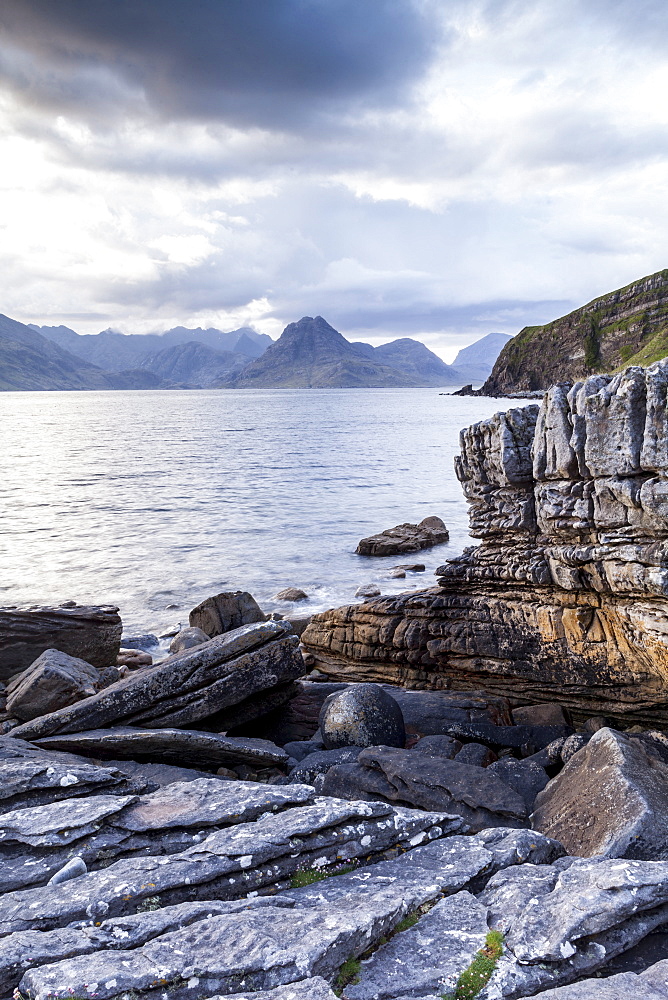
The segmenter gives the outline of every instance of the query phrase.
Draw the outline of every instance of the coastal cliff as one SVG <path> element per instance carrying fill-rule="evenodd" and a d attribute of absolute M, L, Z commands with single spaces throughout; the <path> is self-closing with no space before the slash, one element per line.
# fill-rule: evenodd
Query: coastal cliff
<path fill-rule="evenodd" d="M 481 395 L 501 395 L 518 391 L 542 389 L 560 380 L 574 381 L 598 372 L 615 370 L 630 364 L 646 365 L 654 363 L 668 354 L 668 270 L 662 270 L 594 300 L 567 315 L 542 326 L 526 327 L 506 344 L 496 360 L 491 374 L 481 389 Z"/>
<path fill-rule="evenodd" d="M 317 615 L 302 637 L 321 670 L 338 679 L 379 680 L 426 688 L 482 689 L 527 703 L 556 700 L 578 712 L 601 713 L 630 722 L 668 723 L 668 358 L 647 369 L 631 368 L 616 376 L 594 376 L 573 385 L 557 384 L 548 391 L 542 405 L 510 410 L 463 430 L 456 470 L 470 506 L 471 534 L 482 541 L 438 570 L 439 586 L 421 592 L 381 598 Z"/>

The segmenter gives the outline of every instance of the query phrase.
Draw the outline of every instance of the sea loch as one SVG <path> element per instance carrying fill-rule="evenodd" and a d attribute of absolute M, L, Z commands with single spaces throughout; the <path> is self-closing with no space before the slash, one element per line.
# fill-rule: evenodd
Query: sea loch
<path fill-rule="evenodd" d="M 226 589 L 249 589 L 266 610 L 289 610 L 272 596 L 284 586 L 303 587 L 311 599 L 300 606 L 306 613 L 350 602 L 359 584 L 376 581 L 385 593 L 431 584 L 434 568 L 469 542 L 466 505 L 452 467 L 461 428 L 520 401 L 446 396 L 436 389 L 274 390 L 215 391 L 21 392 L 0 394 L 0 419 L 4 440 L 4 469 L 0 484 L 3 563 L 0 598 L 8 603 L 75 601 L 119 604 L 126 629 L 153 629 L 187 619 L 188 609 L 209 594 Z M 418 521 L 432 513 L 443 517 L 450 531 L 450 543 L 419 554 L 428 570 L 401 580 L 386 579 L 387 570 L 402 558 L 369 559 L 353 554 L 359 538 L 403 521 Z"/>

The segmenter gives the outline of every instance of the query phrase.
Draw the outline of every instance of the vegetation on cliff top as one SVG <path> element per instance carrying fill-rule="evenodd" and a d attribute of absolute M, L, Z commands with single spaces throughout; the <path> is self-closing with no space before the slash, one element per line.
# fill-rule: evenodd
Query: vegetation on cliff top
<path fill-rule="evenodd" d="M 618 371 L 630 365 L 648 365 L 668 355 L 668 268 L 598 298 L 578 309 L 543 326 L 526 327 L 504 347 L 482 392 L 489 393 L 540 389 L 558 381 L 574 381 L 596 373 Z"/>

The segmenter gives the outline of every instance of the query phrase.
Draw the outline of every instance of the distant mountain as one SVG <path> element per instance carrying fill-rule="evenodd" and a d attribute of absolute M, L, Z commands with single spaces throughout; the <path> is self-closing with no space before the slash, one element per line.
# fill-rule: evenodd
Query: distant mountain
<path fill-rule="evenodd" d="M 127 372 L 116 375 L 108 373 L 65 350 L 30 327 L 0 314 L 0 390 L 48 390 L 138 388 L 166 387 L 163 382 L 143 373 Z"/>
<path fill-rule="evenodd" d="M 249 364 L 235 381 L 237 387 L 274 387 L 309 388 L 332 387 L 371 387 L 408 386 L 412 384 L 408 377 L 367 357 L 365 349 L 349 342 L 321 317 L 304 318 L 287 326 L 278 341 L 271 345 L 262 356 Z"/>
<path fill-rule="evenodd" d="M 464 382 L 484 382 L 490 375 L 495 362 L 501 351 L 513 337 L 504 333 L 493 332 L 481 338 L 470 345 L 460 350 L 454 360 L 453 365 L 460 373 Z"/>
<path fill-rule="evenodd" d="M 447 364 L 420 342 L 409 338 L 403 338 L 375 348 L 374 358 L 411 376 L 414 380 L 413 384 L 417 386 L 431 386 L 462 385 L 461 373 L 454 367 Z"/>
<path fill-rule="evenodd" d="M 251 358 L 259 356 L 273 340 L 266 335 L 260 334 L 248 327 L 225 333 L 214 328 L 209 329 L 176 327 L 161 334 L 122 334 L 113 330 L 106 330 L 94 335 L 80 335 L 66 326 L 42 327 L 31 325 L 33 329 L 66 350 L 88 362 L 108 371 L 118 371 L 143 367 L 146 360 L 171 346 L 194 342 L 198 342 L 215 351 L 229 351 L 239 353 Z"/>
<path fill-rule="evenodd" d="M 176 344 L 146 358 L 141 364 L 142 369 L 169 381 L 193 388 L 211 388 L 222 382 L 226 382 L 249 364 L 249 358 L 246 354 L 224 351 L 216 351 L 195 340 L 184 344 Z"/>

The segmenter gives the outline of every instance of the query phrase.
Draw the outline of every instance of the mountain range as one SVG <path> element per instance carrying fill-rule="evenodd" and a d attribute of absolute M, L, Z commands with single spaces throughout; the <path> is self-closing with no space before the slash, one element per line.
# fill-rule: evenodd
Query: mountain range
<path fill-rule="evenodd" d="M 176 327 L 161 334 L 125 335 L 109 329 L 95 335 L 80 335 L 68 327 L 25 325 L 0 314 L 0 390 L 55 389 L 298 387 L 440 387 L 482 381 L 491 370 L 503 334 L 492 334 L 478 342 L 480 346 L 467 357 L 476 344 L 461 351 L 462 365 L 449 366 L 420 342 L 406 337 L 378 347 L 359 342 L 349 342 L 321 317 L 307 317 L 288 325 L 276 342 L 248 327 L 228 332 L 212 329 Z"/>

